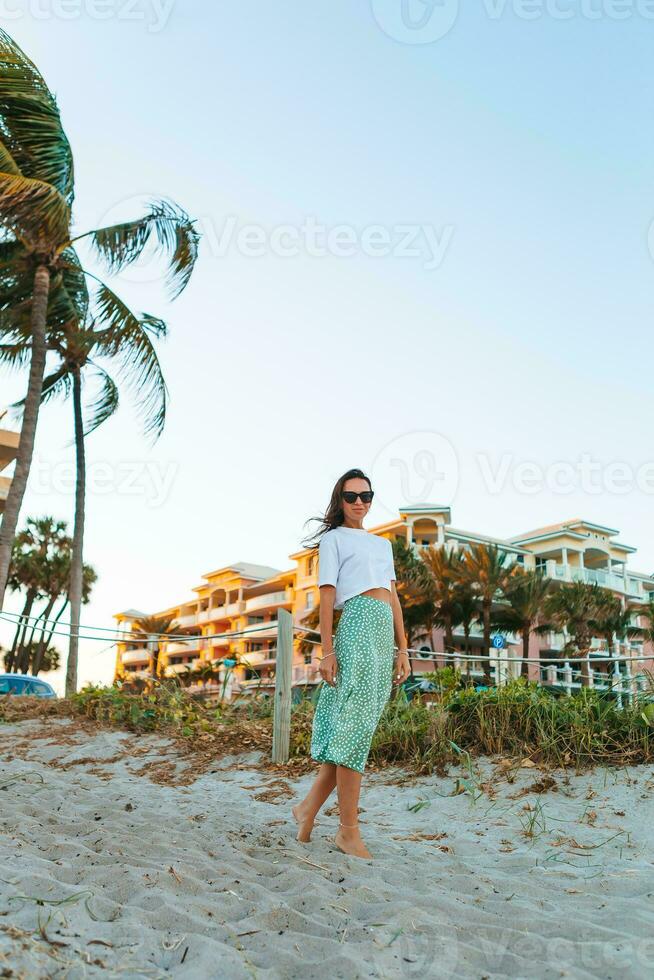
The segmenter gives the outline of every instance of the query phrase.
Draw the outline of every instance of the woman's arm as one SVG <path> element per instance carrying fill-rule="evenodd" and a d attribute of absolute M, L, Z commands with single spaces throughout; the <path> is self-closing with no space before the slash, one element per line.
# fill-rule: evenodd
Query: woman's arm
<path fill-rule="evenodd" d="M 407 649 L 407 641 L 404 627 L 403 618 L 400 602 L 397 594 L 395 580 L 391 580 L 391 601 L 393 613 L 394 627 L 395 636 L 398 649 L 395 655 L 394 664 L 395 683 L 401 684 L 410 674 L 410 667 Z"/>
<path fill-rule="evenodd" d="M 333 617 L 336 589 L 334 585 L 323 585 L 319 587 L 320 597 L 320 630 L 322 654 L 319 669 L 320 674 L 327 683 L 334 685 L 336 681 L 337 663 L 332 641 L 333 625 Z"/>

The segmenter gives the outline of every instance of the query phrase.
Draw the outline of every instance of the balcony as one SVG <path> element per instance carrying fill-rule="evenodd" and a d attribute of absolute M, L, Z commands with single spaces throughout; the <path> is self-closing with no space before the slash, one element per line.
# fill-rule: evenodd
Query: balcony
<path fill-rule="evenodd" d="M 11 479 L 6 477 L 0 477 L 0 514 L 4 511 L 5 504 L 11 483 Z"/>
<path fill-rule="evenodd" d="M 148 663 L 150 658 L 150 653 L 146 647 L 123 652 L 121 658 L 122 664 L 142 663 Z"/>
<path fill-rule="evenodd" d="M 277 621 L 273 621 L 268 623 L 257 623 L 244 627 L 241 632 L 246 636 L 252 634 L 255 638 L 260 639 L 277 638 Z"/>
<path fill-rule="evenodd" d="M 559 563 L 553 560 L 548 560 L 543 565 L 539 566 L 550 578 L 565 582 L 584 582 L 588 584 L 596 584 L 611 590 L 636 596 L 642 596 L 642 586 L 639 580 L 627 577 L 626 582 L 623 575 L 608 571 L 608 569 L 598 569 L 586 568 Z"/>
<path fill-rule="evenodd" d="M 165 671 L 166 674 L 184 674 L 195 668 L 199 664 L 197 659 L 188 664 L 170 664 L 166 666 Z"/>
<path fill-rule="evenodd" d="M 291 601 L 285 591 L 279 591 L 249 598 L 245 602 L 245 612 L 249 612 L 264 608 L 281 605 Z"/>
<path fill-rule="evenodd" d="M 193 637 L 187 642 L 168 642 L 165 647 L 165 655 L 186 654 L 195 654 L 199 653 L 198 637 Z"/>
<path fill-rule="evenodd" d="M 245 603 L 237 601 L 226 605 L 218 606 L 200 612 L 197 616 L 197 623 L 205 623 L 223 619 L 238 615 L 244 610 Z"/>
<path fill-rule="evenodd" d="M 198 616 L 196 612 L 191 614 L 185 614 L 185 615 L 176 617 L 176 623 L 181 627 L 185 627 L 192 626 L 196 625 L 198 621 Z"/>

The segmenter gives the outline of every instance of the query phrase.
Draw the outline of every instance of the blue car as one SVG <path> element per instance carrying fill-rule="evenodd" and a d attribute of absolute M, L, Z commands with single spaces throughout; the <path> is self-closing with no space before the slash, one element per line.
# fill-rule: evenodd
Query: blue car
<path fill-rule="evenodd" d="M 29 675 L 17 674 L 0 674 L 0 696 L 5 695 L 28 695 L 51 698 L 55 698 L 56 694 L 51 685 L 43 680 Z"/>

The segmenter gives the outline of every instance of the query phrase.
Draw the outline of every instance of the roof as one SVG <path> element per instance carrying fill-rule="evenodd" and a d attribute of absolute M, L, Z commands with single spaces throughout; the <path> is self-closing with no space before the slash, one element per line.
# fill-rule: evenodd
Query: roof
<path fill-rule="evenodd" d="M 263 580 L 274 577 L 282 573 L 282 570 L 275 567 L 243 561 L 241 561 L 227 565 L 203 574 L 203 578 L 214 576 L 220 572 L 230 571 L 234 571 L 246 578 L 251 578 Z"/>
<path fill-rule="evenodd" d="M 494 544 L 501 548 L 503 548 L 520 553 L 526 553 L 525 550 L 515 543 L 510 539 L 507 540 L 498 538 L 459 529 L 448 526 L 445 530 L 446 537 L 450 536 L 456 538 Z"/>
<path fill-rule="evenodd" d="M 398 508 L 400 514 L 409 513 L 431 512 L 432 511 L 450 513 L 450 507 L 446 505 L 428 502 L 420 502 L 410 505 L 402 506 Z"/>
<path fill-rule="evenodd" d="M 569 520 L 545 526 L 528 531 L 523 534 L 511 536 L 510 540 L 515 542 L 540 537 L 559 532 L 574 531 L 581 526 L 585 527 L 594 528 L 605 532 L 612 536 L 618 534 L 618 530 L 607 527 L 579 518 L 574 518 Z"/>

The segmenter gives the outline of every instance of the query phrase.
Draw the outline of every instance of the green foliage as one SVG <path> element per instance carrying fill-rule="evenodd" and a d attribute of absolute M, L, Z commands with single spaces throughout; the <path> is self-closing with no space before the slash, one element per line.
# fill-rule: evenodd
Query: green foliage
<path fill-rule="evenodd" d="M 466 771 L 456 791 L 477 795 L 473 756 L 497 754 L 546 764 L 584 766 L 595 764 L 619 765 L 651 762 L 654 758 L 654 704 L 647 702 L 618 709 L 614 701 L 594 689 L 585 689 L 573 695 L 556 696 L 536 684 L 521 679 L 492 690 L 452 689 L 448 702 L 425 703 L 419 696 L 409 701 L 401 687 L 387 704 L 372 741 L 369 763 L 376 766 L 401 765 L 419 776 L 444 769 L 447 764 L 460 763 Z M 149 732 L 159 730 L 189 737 L 213 733 L 217 737 L 233 728 L 238 733 L 237 744 L 252 733 L 263 751 L 271 740 L 273 699 L 253 700 L 240 708 L 232 704 L 211 708 L 174 683 L 156 684 L 152 693 L 131 693 L 120 686 L 106 687 L 88 685 L 71 699 L 77 711 L 107 724 L 135 731 Z M 290 755 L 292 759 L 306 759 L 309 755 L 315 704 L 308 696 L 292 707 Z"/>

